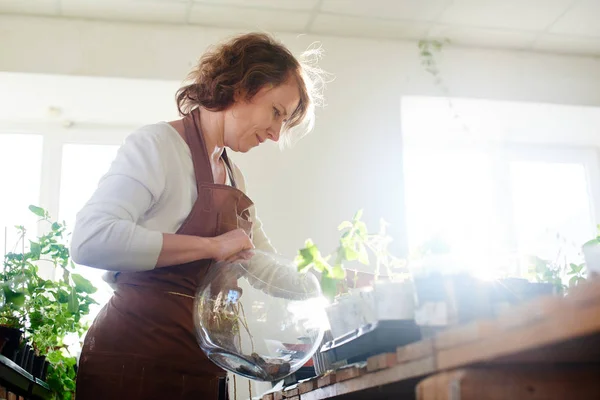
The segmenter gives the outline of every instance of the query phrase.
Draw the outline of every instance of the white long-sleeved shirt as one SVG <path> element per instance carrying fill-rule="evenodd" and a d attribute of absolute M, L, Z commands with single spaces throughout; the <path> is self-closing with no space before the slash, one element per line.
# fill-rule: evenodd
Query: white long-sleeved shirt
<path fill-rule="evenodd" d="M 154 269 L 162 246 L 162 233 L 175 233 L 188 215 L 197 197 L 196 183 L 191 153 L 187 144 L 173 127 L 165 122 L 140 127 L 125 139 L 108 171 L 101 179 L 96 190 L 82 209 L 78 212 L 71 241 L 71 254 L 74 261 L 78 264 L 110 271 L 141 271 Z M 257 217 L 253 206 L 250 214 L 253 221 L 253 244 L 258 249 L 275 252 L 263 230 L 261 221 Z M 239 190 L 246 191 L 244 177 L 238 167 L 232 163 L 233 175 Z M 110 281 L 114 274 L 106 274 L 105 279 Z"/>

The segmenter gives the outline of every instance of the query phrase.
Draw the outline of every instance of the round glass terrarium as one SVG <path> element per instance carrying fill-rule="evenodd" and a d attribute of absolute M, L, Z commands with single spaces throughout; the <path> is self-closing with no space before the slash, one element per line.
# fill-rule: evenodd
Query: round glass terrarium
<path fill-rule="evenodd" d="M 274 254 L 253 250 L 252 258 L 246 260 L 218 263 L 211 268 L 196 296 L 194 317 L 198 341 L 202 349 L 213 362 L 224 369 L 253 380 L 266 381 L 277 381 L 296 371 L 309 361 L 321 343 L 326 325 L 325 305 L 317 278 L 312 273 L 301 273 L 297 271 L 295 264 Z"/>

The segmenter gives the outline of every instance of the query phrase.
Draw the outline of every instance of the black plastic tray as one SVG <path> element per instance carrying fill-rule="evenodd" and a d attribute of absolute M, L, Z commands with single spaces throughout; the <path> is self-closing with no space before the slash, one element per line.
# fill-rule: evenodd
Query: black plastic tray
<path fill-rule="evenodd" d="M 346 360 L 350 363 L 365 361 L 368 357 L 379 354 L 389 352 L 395 352 L 397 347 L 421 340 L 421 332 L 414 320 L 385 320 L 370 324 L 364 325 L 358 329 L 324 344 L 320 350 L 323 353 L 328 353 L 331 357 L 333 362 Z"/>

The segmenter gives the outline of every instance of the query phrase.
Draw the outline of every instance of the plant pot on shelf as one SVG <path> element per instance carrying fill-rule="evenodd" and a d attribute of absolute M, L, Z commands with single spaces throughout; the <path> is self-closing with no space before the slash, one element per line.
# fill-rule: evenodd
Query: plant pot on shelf
<path fill-rule="evenodd" d="M 46 361 L 46 357 L 42 355 L 43 356 L 34 355 L 33 365 L 31 373 L 36 378 L 38 378 L 43 380 L 45 378 L 42 378 Z"/>
<path fill-rule="evenodd" d="M 375 318 L 377 321 L 392 320 L 414 320 L 415 312 L 415 293 L 414 286 L 410 280 L 403 281 L 379 281 L 374 283 L 373 292 L 373 305 L 375 313 Z"/>
<path fill-rule="evenodd" d="M 431 273 L 427 275 L 414 276 L 414 280 L 417 297 L 417 305 L 414 319 L 421 328 L 424 337 L 428 337 L 450 326 L 466 323 L 479 319 L 492 317 L 494 313 L 490 290 L 490 283 L 479 280 L 466 273 L 459 273 L 447 275 L 439 273 Z"/>
<path fill-rule="evenodd" d="M 21 340 L 23 333 L 22 331 L 16 328 L 4 326 L 0 326 L 0 339 L 3 343 L 1 353 L 3 355 L 12 361 L 14 361 L 21 344 Z"/>
<path fill-rule="evenodd" d="M 352 290 L 348 293 L 340 297 L 332 304 L 326 307 L 326 312 L 330 326 L 330 331 L 332 338 L 338 338 L 367 324 L 375 321 L 375 314 L 373 292 L 371 288 L 364 288 Z"/>
<path fill-rule="evenodd" d="M 590 241 L 583 246 L 582 249 L 587 269 L 587 278 L 596 278 L 600 277 L 600 242 L 594 241 Z"/>

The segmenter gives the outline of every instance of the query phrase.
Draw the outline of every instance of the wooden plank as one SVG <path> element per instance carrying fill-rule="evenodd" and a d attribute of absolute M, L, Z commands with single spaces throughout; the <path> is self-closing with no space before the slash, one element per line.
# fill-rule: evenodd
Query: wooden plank
<path fill-rule="evenodd" d="M 262 396 L 262 400 L 274 400 L 274 394 L 272 393 L 267 393 Z"/>
<path fill-rule="evenodd" d="M 585 306 L 600 303 L 600 279 L 595 280 L 591 280 L 577 286 L 569 290 L 568 295 L 563 298 L 568 303 L 578 306 Z"/>
<path fill-rule="evenodd" d="M 283 393 L 284 398 L 288 398 L 296 396 L 300 395 L 299 394 L 299 390 L 296 384 L 287 388 L 286 388 L 282 391 Z"/>
<path fill-rule="evenodd" d="M 283 400 L 283 393 L 280 391 L 278 391 L 273 393 L 273 400 Z"/>
<path fill-rule="evenodd" d="M 351 379 L 357 378 L 361 376 L 367 372 L 367 369 L 354 366 L 355 367 L 345 368 L 336 371 L 336 381 L 338 382 L 342 382 Z"/>
<path fill-rule="evenodd" d="M 431 338 L 426 339 L 403 346 L 397 348 L 396 355 L 396 359 L 397 363 L 404 363 L 409 361 L 418 360 L 432 355 L 434 350 L 433 349 L 433 339 Z"/>
<path fill-rule="evenodd" d="M 513 367 L 501 369 L 477 368 L 462 369 L 436 374 L 424 379 L 417 385 L 416 394 L 417 400 L 503 400 L 507 399 L 516 400 L 533 400 L 542 399 L 549 400 L 576 399 L 580 400 L 597 399 L 600 392 L 600 381 L 597 377 L 600 371 L 596 368 L 556 369 L 547 369 L 538 366 L 527 369 Z"/>
<path fill-rule="evenodd" d="M 509 330 L 533 323 L 553 316 L 565 311 L 569 307 L 562 297 L 556 296 L 544 296 L 533 300 L 522 305 L 508 308 L 499 315 L 497 319 L 497 326 L 502 329 Z"/>
<path fill-rule="evenodd" d="M 433 347 L 437 350 L 450 348 L 479 340 L 488 336 L 498 331 L 499 327 L 495 321 L 487 320 L 480 321 L 476 321 L 441 332 L 436 335 L 433 340 Z"/>
<path fill-rule="evenodd" d="M 379 391 L 383 390 L 382 386 L 393 384 L 400 384 L 406 381 L 410 381 L 415 378 L 429 375 L 435 371 L 435 358 L 432 356 L 426 358 L 396 365 L 392 367 L 374 372 L 365 374 L 357 378 L 334 384 L 326 387 L 320 388 L 308 393 L 302 395 L 302 400 L 319 400 L 348 394 L 375 388 Z"/>
<path fill-rule="evenodd" d="M 397 363 L 396 359 L 396 353 L 385 353 L 377 355 L 367 358 L 367 371 L 372 372 L 387 368 L 389 368 L 393 366 Z"/>
<path fill-rule="evenodd" d="M 318 378 L 317 384 L 318 388 L 322 388 L 322 387 L 331 385 L 335 383 L 336 383 L 336 375 L 334 372 L 330 372 Z"/>
<path fill-rule="evenodd" d="M 550 318 L 536 321 L 516 329 L 497 333 L 479 341 L 437 352 L 437 366 L 441 369 L 451 369 L 464 366 L 469 364 L 489 361 L 505 356 L 512 355 L 532 349 L 545 347 L 576 338 L 600 332 L 600 304 L 584 308 L 569 308 L 565 311 Z M 586 349 L 578 349 L 581 354 L 585 356 Z"/>
<path fill-rule="evenodd" d="M 314 390 L 318 388 L 318 378 L 313 378 L 299 382 L 298 386 L 300 395 Z"/>

